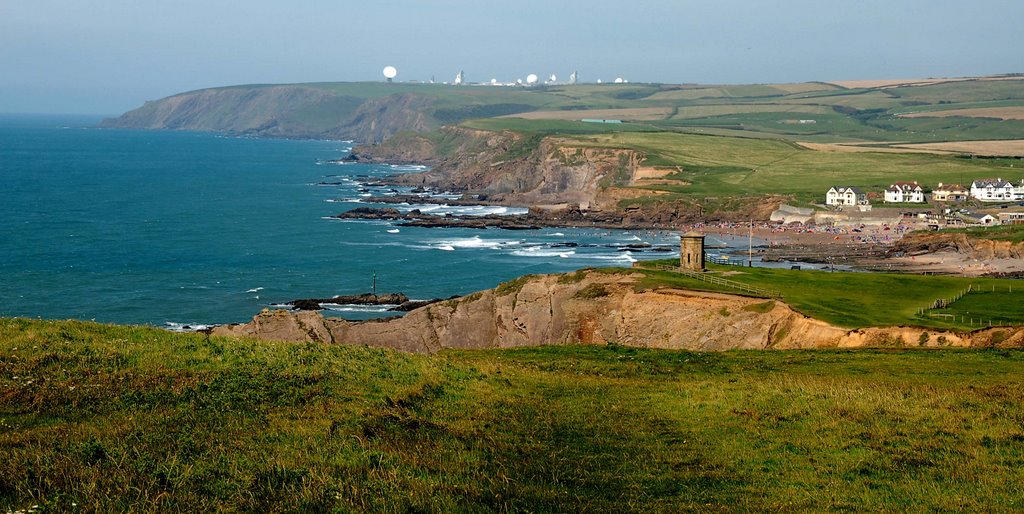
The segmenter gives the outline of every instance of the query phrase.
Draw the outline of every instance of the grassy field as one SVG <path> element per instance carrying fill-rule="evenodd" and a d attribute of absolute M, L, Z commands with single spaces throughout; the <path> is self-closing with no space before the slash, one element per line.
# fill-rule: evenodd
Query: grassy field
<path fill-rule="evenodd" d="M 944 308 L 929 310 L 929 313 L 952 316 L 965 326 L 1004 325 L 1000 320 L 1015 320 L 1017 325 L 1024 324 L 1024 319 L 1021 312 L 1021 303 L 1024 298 L 1020 291 L 1024 286 L 1013 283 L 972 290 Z M 1018 289 L 1017 293 L 1013 291 L 1015 284 Z"/>
<path fill-rule="evenodd" d="M 475 123 L 509 115 L 547 112 L 545 118 L 571 118 L 573 112 L 593 110 L 626 110 L 637 113 L 654 111 L 666 114 L 642 116 L 644 130 L 683 131 L 701 130 L 730 131 L 751 136 L 820 142 L 867 141 L 938 142 L 950 140 L 1018 139 L 1024 131 L 1024 121 L 983 118 L 904 118 L 917 113 L 979 109 L 1020 109 L 1024 104 L 1024 77 L 1013 80 L 977 80 L 895 87 L 849 89 L 823 83 L 723 85 L 704 86 L 655 84 L 590 84 L 523 87 L 458 86 L 402 82 L 330 82 L 287 85 L 259 84 L 213 88 L 218 98 L 194 119 L 168 121 L 204 130 L 253 129 L 272 119 L 287 133 L 312 134 L 349 124 L 369 100 L 391 98 L 422 114 L 417 128 L 427 130 L 466 122 Z M 157 102 L 142 107 L 134 116 L 138 121 L 164 108 Z M 814 125 L 796 126 L 786 122 L 796 118 L 816 121 Z M 584 130 L 623 131 L 637 128 L 604 126 Z M 490 127 L 518 129 L 516 125 L 486 125 Z M 203 90 L 198 92 L 197 101 L 206 101 Z M 388 102 L 378 102 L 370 109 L 377 109 Z"/>
<path fill-rule="evenodd" d="M 880 191 L 896 180 L 916 180 L 923 184 L 952 183 L 991 176 L 1016 176 L 1015 160 L 988 159 L 974 160 L 955 157 L 923 154 L 852 153 L 826 152 L 809 150 L 785 141 L 762 139 L 728 138 L 690 134 L 621 132 L 578 139 L 584 145 L 615 148 L 620 147 L 639 149 L 648 155 L 648 165 L 682 167 L 682 171 L 672 176 L 688 184 L 677 186 L 669 185 L 657 187 L 663 190 L 703 196 L 809 192 L 818 194 L 823 201 L 824 192 L 833 185 L 852 185 Z"/>
<path fill-rule="evenodd" d="M 669 132 L 642 122 L 615 124 L 586 123 L 569 120 L 530 120 L 518 118 L 491 118 L 466 122 L 466 126 L 483 130 L 508 130 L 537 135 L 559 135 L 576 139 L 572 144 L 591 147 L 636 149 L 646 155 L 645 165 L 667 167 L 680 170 L 663 179 L 680 181 L 642 187 L 693 198 L 778 194 L 794 195 L 798 201 L 821 203 L 829 187 L 836 185 L 856 186 L 879 193 L 895 181 L 917 181 L 929 188 L 939 182 L 952 183 L 990 177 L 1017 177 L 1020 172 L 1019 159 L 1009 158 L 987 159 L 967 159 L 959 156 L 918 153 L 894 153 L 890 150 L 875 152 L 836 152 L 812 150 L 782 139 L 730 137 L 690 133 Z M 780 124 L 779 120 L 791 120 L 794 113 L 759 113 L 764 122 L 790 128 L 793 132 L 822 130 L 819 125 Z M 845 118 L 836 116 L 836 123 L 846 123 Z M 678 127 L 691 120 L 675 120 Z"/>
<path fill-rule="evenodd" d="M 977 319 L 985 312 L 985 320 L 1003 320 L 1012 325 L 1024 325 L 1024 287 L 1012 279 L 991 279 L 901 274 L 834 272 L 815 270 L 798 270 L 708 265 L 709 270 L 720 273 L 729 272 L 727 279 L 782 293 L 780 298 L 794 309 L 808 316 L 847 328 L 899 326 L 917 326 L 956 329 L 978 329 Z M 920 310 L 928 308 L 935 300 L 952 298 L 970 286 L 977 290 L 987 290 L 994 287 L 1003 294 L 973 298 L 968 310 L 975 313 L 975 325 L 956 319 L 932 318 L 918 314 Z M 647 277 L 641 284 L 640 288 L 669 287 L 737 293 L 730 289 L 669 272 L 645 270 Z M 678 265 L 677 260 L 645 261 L 646 267 L 660 264 Z"/>
<path fill-rule="evenodd" d="M 1019 243 L 1024 242 L 1024 225 L 1016 224 L 1018 225 L 1004 225 L 985 227 L 976 227 L 947 229 L 942 232 L 951 233 L 962 233 L 974 237 L 999 241 L 1007 241 L 1015 243 Z"/>
<path fill-rule="evenodd" d="M 893 350 L 695 353 L 636 349 L 614 346 L 529 348 L 504 351 L 448 351 L 431 358 L 357 347 L 220 340 L 143 328 L 4 319 L 0 327 L 0 510 L 38 508 L 56 511 L 262 511 L 500 512 L 515 511 L 677 512 L 800 511 L 1008 511 L 1022 508 L 1024 471 L 1024 353 L 1015 351 Z"/>

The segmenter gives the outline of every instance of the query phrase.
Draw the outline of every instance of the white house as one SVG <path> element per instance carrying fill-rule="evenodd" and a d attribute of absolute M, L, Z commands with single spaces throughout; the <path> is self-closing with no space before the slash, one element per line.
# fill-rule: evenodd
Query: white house
<path fill-rule="evenodd" d="M 925 203 L 924 192 L 919 183 L 915 182 L 896 182 L 884 191 L 884 198 L 885 202 L 903 203 Z"/>
<path fill-rule="evenodd" d="M 859 188 L 846 186 L 832 186 L 826 194 L 826 204 L 835 206 L 854 205 L 868 205 L 867 196 Z"/>
<path fill-rule="evenodd" d="M 987 214 L 979 220 L 982 225 L 1000 225 L 1000 220 L 990 214 Z"/>
<path fill-rule="evenodd" d="M 972 197 L 984 202 L 992 202 L 1011 201 L 1015 199 L 1016 188 L 1009 182 L 999 178 L 993 179 L 981 179 L 973 181 L 971 185 L 970 193 Z"/>

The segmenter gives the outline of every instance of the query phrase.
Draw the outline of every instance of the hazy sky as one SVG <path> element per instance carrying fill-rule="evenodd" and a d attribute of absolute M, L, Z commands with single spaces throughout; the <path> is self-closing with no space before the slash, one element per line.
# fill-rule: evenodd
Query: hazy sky
<path fill-rule="evenodd" d="M 384 64 L 398 67 L 398 80 L 450 80 L 463 68 L 469 81 L 510 80 L 532 73 L 565 77 L 575 68 L 584 82 L 620 76 L 634 82 L 760 83 L 823 80 L 932 77 L 1024 72 L 1024 45 L 1020 38 L 1024 16 L 1024 0 L 514 0 L 282 1 L 260 0 L 0 0 L 0 112 L 35 112 L 118 114 L 148 101 L 191 89 L 234 84 L 380 80 Z"/>

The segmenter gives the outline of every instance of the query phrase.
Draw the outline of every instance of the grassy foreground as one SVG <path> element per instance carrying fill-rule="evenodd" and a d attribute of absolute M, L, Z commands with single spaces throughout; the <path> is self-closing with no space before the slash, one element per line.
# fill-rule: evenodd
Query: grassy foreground
<path fill-rule="evenodd" d="M 430 358 L 369 348 L 221 340 L 143 328 L 2 318 L 0 322 L 0 511 L 29 508 L 94 511 L 419 511 L 442 512 L 533 511 L 676 512 L 680 511 L 823 510 L 1014 510 L 1024 507 L 1024 353 L 1008 351 L 839 351 L 694 353 L 635 349 L 615 346 L 534 348 L 500 351 L 449 351 Z"/>

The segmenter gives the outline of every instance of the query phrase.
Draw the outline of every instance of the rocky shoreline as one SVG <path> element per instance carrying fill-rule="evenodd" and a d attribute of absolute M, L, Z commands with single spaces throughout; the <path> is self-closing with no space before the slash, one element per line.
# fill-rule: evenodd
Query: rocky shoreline
<path fill-rule="evenodd" d="M 325 305 L 392 305 L 388 312 L 406 312 L 441 301 L 441 299 L 421 300 L 411 300 L 403 293 L 391 293 L 381 294 L 365 293 L 358 295 L 338 295 L 328 298 L 313 298 L 292 300 L 279 305 L 288 306 L 291 310 L 302 311 L 317 311 L 326 309 Z"/>
<path fill-rule="evenodd" d="M 400 226 L 439 228 L 473 228 L 477 229 L 496 228 L 508 230 L 528 230 L 544 228 L 591 228 L 637 230 L 656 230 L 675 229 L 677 225 L 632 217 L 619 212 L 593 211 L 583 211 L 577 206 L 571 206 L 563 209 L 543 209 L 531 208 L 527 214 L 501 215 L 494 214 L 462 217 L 424 213 L 417 209 L 404 213 L 394 208 L 359 207 L 333 216 L 340 219 L 398 221 Z M 454 205 L 450 202 L 421 202 L 425 203 L 444 203 Z M 481 205 L 478 201 L 469 205 Z"/>

